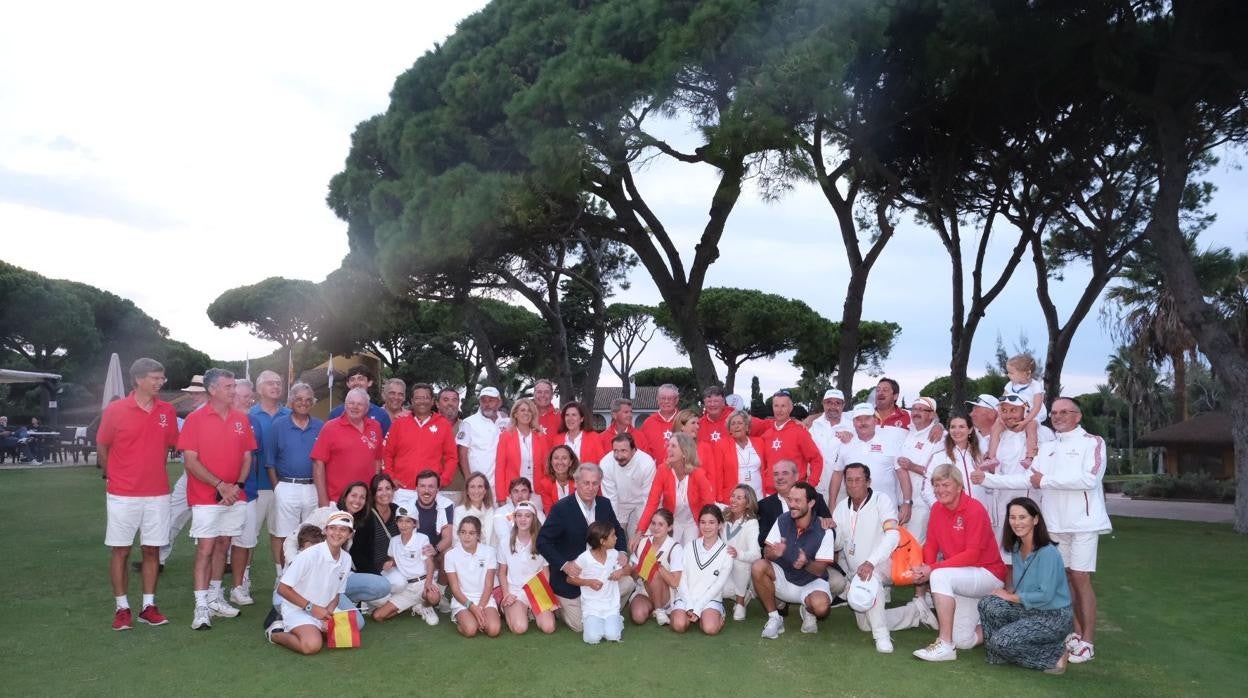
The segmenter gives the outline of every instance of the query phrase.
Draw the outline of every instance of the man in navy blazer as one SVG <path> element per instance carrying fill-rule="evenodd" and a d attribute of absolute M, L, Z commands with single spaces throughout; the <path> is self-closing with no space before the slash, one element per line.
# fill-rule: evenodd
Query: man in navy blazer
<path fill-rule="evenodd" d="M 615 528 L 617 539 L 616 548 L 622 556 L 627 557 L 627 535 L 620 524 L 608 499 L 598 495 L 602 474 L 598 464 L 582 462 L 575 474 L 576 490 L 574 496 L 564 497 L 554 504 L 540 530 L 537 541 L 538 550 L 550 566 L 552 588 L 559 600 L 562 617 L 566 625 L 575 632 L 582 632 L 582 620 L 580 599 L 581 589 L 567 582 L 568 575 L 577 576 L 581 571 L 574 561 L 586 549 L 588 528 L 591 521 L 608 522 Z M 631 595 L 635 584 L 629 576 L 619 580 L 621 604 Z"/>

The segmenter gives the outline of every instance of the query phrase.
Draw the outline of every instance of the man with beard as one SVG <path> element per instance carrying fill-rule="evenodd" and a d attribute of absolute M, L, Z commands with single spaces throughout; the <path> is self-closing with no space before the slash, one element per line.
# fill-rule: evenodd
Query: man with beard
<path fill-rule="evenodd" d="M 484 474 L 490 483 L 492 491 L 498 492 L 495 480 L 495 468 L 498 442 L 501 434 L 509 424 L 509 419 L 500 415 L 501 397 L 497 388 L 485 387 L 479 395 L 479 411 L 460 422 L 456 439 L 459 449 L 459 462 L 465 478 L 476 472 Z"/>

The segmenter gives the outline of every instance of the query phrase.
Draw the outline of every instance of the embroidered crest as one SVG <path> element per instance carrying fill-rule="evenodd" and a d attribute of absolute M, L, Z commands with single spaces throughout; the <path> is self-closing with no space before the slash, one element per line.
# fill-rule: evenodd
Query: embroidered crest
<path fill-rule="evenodd" d="M 670 430 L 665 430 L 663 434 L 663 439 L 665 442 L 670 440 L 672 433 Z"/>
<path fill-rule="evenodd" d="M 719 431 L 713 431 L 710 436 L 710 440 L 713 442 L 717 442 L 721 439 L 721 435 Z"/>
<path fill-rule="evenodd" d="M 436 424 L 435 425 L 431 425 L 429 430 L 431 433 L 435 433 L 439 430 Z"/>
<path fill-rule="evenodd" d="M 243 427 L 240 421 L 236 421 L 234 424 L 234 433 L 238 435 L 243 435 Z"/>
<path fill-rule="evenodd" d="M 456 439 L 462 439 L 466 436 L 464 431 L 460 431 L 457 435 Z"/>
<path fill-rule="evenodd" d="M 162 429 L 167 427 L 168 425 L 167 415 L 161 412 L 158 419 L 159 425 Z"/>
<path fill-rule="evenodd" d="M 771 444 L 772 450 L 779 450 L 782 445 L 782 441 L 776 437 Z"/>
<path fill-rule="evenodd" d="M 921 450 L 925 447 L 925 443 L 920 441 L 913 445 L 916 450 Z"/>
<path fill-rule="evenodd" d="M 955 531 L 963 531 L 965 528 L 965 523 L 963 517 L 959 514 L 955 519 L 953 527 Z"/>
<path fill-rule="evenodd" d="M 882 453 L 882 444 L 871 444 L 869 451 L 873 453 Z"/>

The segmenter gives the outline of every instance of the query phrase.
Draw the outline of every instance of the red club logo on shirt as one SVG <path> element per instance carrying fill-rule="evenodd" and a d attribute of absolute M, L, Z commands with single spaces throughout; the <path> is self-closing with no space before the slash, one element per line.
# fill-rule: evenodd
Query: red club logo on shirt
<path fill-rule="evenodd" d="M 916 450 L 922 450 L 925 446 L 926 445 L 922 442 L 917 442 L 917 443 L 913 445 Z"/>
<path fill-rule="evenodd" d="M 954 531 L 962 531 L 965 529 L 965 525 L 963 517 L 959 514 L 955 519 L 953 527 Z"/>
<path fill-rule="evenodd" d="M 870 448 L 870 452 L 875 453 L 882 453 L 882 444 L 871 444 Z"/>
<path fill-rule="evenodd" d="M 168 426 L 167 415 L 162 413 L 158 417 L 159 426 L 163 429 Z"/>
<path fill-rule="evenodd" d="M 772 450 L 779 450 L 782 445 L 782 441 L 777 438 L 771 443 Z"/>
<path fill-rule="evenodd" d="M 236 421 L 233 426 L 234 428 L 234 433 L 238 435 L 243 435 L 243 427 L 241 422 Z"/>
<path fill-rule="evenodd" d="M 663 434 L 663 438 L 664 442 L 665 442 L 669 441 L 673 433 L 669 430 L 665 430 Z"/>
<path fill-rule="evenodd" d="M 429 431 L 432 433 L 436 433 L 438 430 L 436 423 L 435 425 L 431 425 Z"/>
<path fill-rule="evenodd" d="M 710 440 L 713 442 L 717 442 L 721 439 L 721 435 L 719 431 L 713 431 L 710 436 Z"/>
<path fill-rule="evenodd" d="M 361 436 L 361 440 L 367 447 L 371 449 L 375 448 L 377 440 L 377 434 L 372 431 L 365 431 Z"/>

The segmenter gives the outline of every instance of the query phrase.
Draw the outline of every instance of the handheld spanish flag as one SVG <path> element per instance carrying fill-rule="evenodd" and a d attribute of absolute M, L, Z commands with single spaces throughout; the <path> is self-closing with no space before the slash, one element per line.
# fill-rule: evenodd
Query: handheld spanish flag
<path fill-rule="evenodd" d="M 326 645 L 330 648 L 359 648 L 361 644 L 359 619 L 357 610 L 336 610 L 326 621 Z"/>
<path fill-rule="evenodd" d="M 638 569 L 639 575 L 647 582 L 651 582 L 659 567 L 659 561 L 657 552 L 652 544 L 652 538 L 646 538 L 643 546 L 638 555 L 639 564 Z"/>
<path fill-rule="evenodd" d="M 540 613 L 558 608 L 556 596 L 546 576 L 539 571 L 536 575 L 525 584 L 524 589 L 530 608 L 535 615 Z"/>

